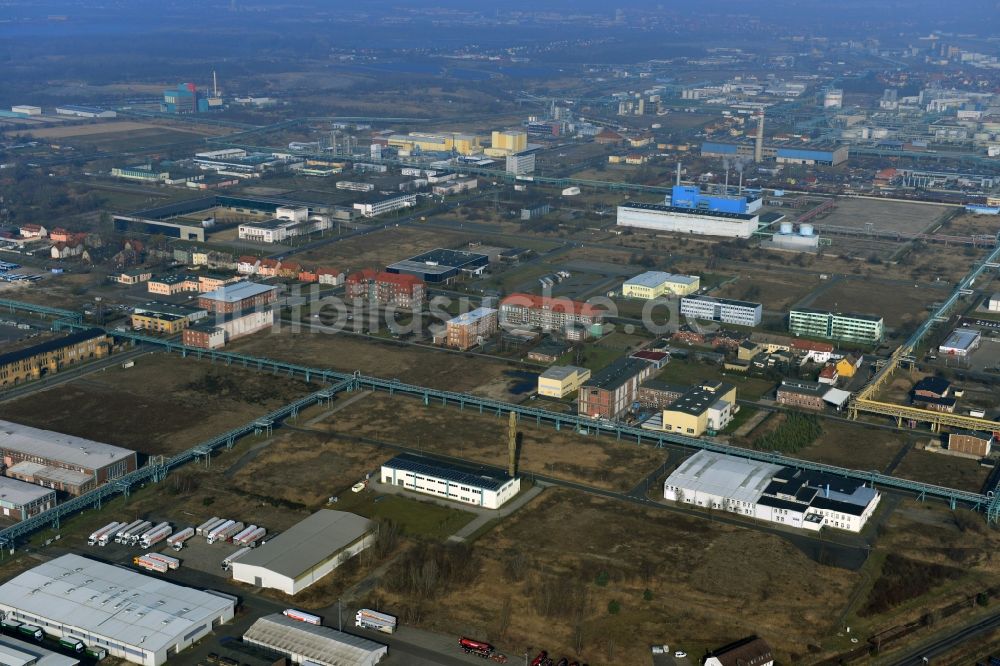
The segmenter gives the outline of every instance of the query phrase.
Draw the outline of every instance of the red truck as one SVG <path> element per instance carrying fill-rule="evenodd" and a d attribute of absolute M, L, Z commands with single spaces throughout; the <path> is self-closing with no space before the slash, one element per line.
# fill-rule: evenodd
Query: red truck
<path fill-rule="evenodd" d="M 489 658 L 495 652 L 494 648 L 491 644 L 463 637 L 459 639 L 459 647 L 467 653 L 476 655 L 485 658 Z"/>

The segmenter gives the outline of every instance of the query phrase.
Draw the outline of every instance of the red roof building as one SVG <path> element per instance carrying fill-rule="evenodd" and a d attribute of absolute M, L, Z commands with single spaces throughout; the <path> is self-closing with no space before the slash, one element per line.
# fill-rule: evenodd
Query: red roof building
<path fill-rule="evenodd" d="M 417 307 L 423 303 L 426 297 L 426 287 L 424 281 L 413 275 L 378 272 L 373 269 L 364 269 L 348 276 L 345 281 L 347 298 L 371 300 L 381 305 L 393 305 L 399 307 Z"/>
<path fill-rule="evenodd" d="M 588 327 L 602 322 L 605 312 L 587 303 L 575 301 L 565 298 L 553 298 L 523 293 L 515 293 L 503 299 L 500 305 L 500 319 L 502 324 L 507 325 L 548 329 L 566 329 L 576 326 Z"/>

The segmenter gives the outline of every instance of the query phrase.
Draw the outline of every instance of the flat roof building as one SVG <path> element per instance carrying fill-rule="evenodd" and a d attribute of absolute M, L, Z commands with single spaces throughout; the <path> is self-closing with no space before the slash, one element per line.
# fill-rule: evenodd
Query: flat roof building
<path fill-rule="evenodd" d="M 147 666 L 158 666 L 175 657 L 179 652 L 208 635 L 216 627 L 233 619 L 236 599 L 227 595 L 184 587 L 126 569 L 73 554 L 67 554 L 34 567 L 0 586 L 0 608 L 8 618 L 41 627 L 48 635 L 58 638 L 73 637 L 89 647 L 103 648 L 111 656 Z"/>
<path fill-rule="evenodd" d="M 483 466 L 477 467 L 440 461 L 436 459 L 407 453 L 402 453 L 381 465 L 381 479 L 382 483 L 449 500 L 489 509 L 497 509 L 520 491 L 520 478 L 510 476 L 499 470 Z"/>
<path fill-rule="evenodd" d="M 544 371 L 538 378 L 538 394 L 546 397 L 562 398 L 578 390 L 582 384 L 591 377 L 591 369 L 574 366 L 553 366 Z"/>
<path fill-rule="evenodd" d="M 478 275 L 482 273 L 489 263 L 488 255 L 468 251 L 437 248 L 402 261 L 391 264 L 386 267 L 386 272 L 398 274 L 408 274 L 419 278 L 428 283 L 446 283 L 463 273 L 470 275 Z"/>
<path fill-rule="evenodd" d="M 965 357 L 978 349 L 981 343 L 981 334 L 978 330 L 967 328 L 960 328 L 953 331 L 946 340 L 946 341 L 939 346 L 939 353 L 950 356 L 957 357 Z"/>
<path fill-rule="evenodd" d="M 243 636 L 244 642 L 288 656 L 294 664 L 317 664 L 321 666 L 375 666 L 389 651 L 386 646 L 362 637 L 356 636 L 323 626 L 313 625 L 289 618 L 281 614 L 274 614 L 258 619 Z"/>
<path fill-rule="evenodd" d="M 498 329 L 498 311 L 494 308 L 480 307 L 473 310 L 459 315 L 446 322 L 446 344 L 450 347 L 464 350 L 483 343 L 486 340 L 495 335 Z"/>
<path fill-rule="evenodd" d="M 56 503 L 56 494 L 54 490 L 13 478 L 5 477 L 0 477 L 0 512 L 3 516 L 22 520 L 54 507 Z"/>
<path fill-rule="evenodd" d="M 715 321 L 723 323 L 752 327 L 760 324 L 762 317 L 762 304 L 758 303 L 717 298 L 701 295 L 683 296 L 680 305 L 680 315 L 697 319 Z"/>
<path fill-rule="evenodd" d="M 692 437 L 699 437 L 707 432 L 714 434 L 724 429 L 731 421 L 738 410 L 736 390 L 735 386 L 722 382 L 706 382 L 701 385 L 693 387 L 685 392 L 662 411 L 662 429 Z"/>
<path fill-rule="evenodd" d="M 277 289 L 275 286 L 262 284 L 246 281 L 241 281 L 225 285 L 215 290 L 201 294 L 198 299 L 199 307 L 215 313 L 236 313 L 270 304 L 275 302 Z"/>
<path fill-rule="evenodd" d="M 617 207 L 617 225 L 648 229 L 663 232 L 677 232 L 698 235 L 744 238 L 749 238 L 759 227 L 759 216 L 755 213 L 741 213 L 705 210 L 669 205 L 633 202 L 627 202 Z"/>
<path fill-rule="evenodd" d="M 259 587 L 277 589 L 289 595 L 294 595 L 321 579 L 345 561 L 374 543 L 373 523 L 367 519 L 350 513 L 323 509 L 318 511 L 231 564 L 233 579 Z"/>
<path fill-rule="evenodd" d="M 684 296 L 695 293 L 700 288 L 700 278 L 696 276 L 673 274 L 661 271 L 647 271 L 628 280 L 623 283 L 622 295 L 626 297 L 648 299 L 652 299 L 667 295 L 675 295 Z"/>
<path fill-rule="evenodd" d="M 789 312 L 789 329 L 792 334 L 810 337 L 816 337 L 870 345 L 875 345 L 881 342 L 884 336 L 884 325 L 882 316 L 852 313 L 838 313 L 810 308 L 795 308 Z"/>
<path fill-rule="evenodd" d="M 83 492 L 123 476 L 137 468 L 137 455 L 135 451 L 70 435 L 35 428 L 7 421 L 0 421 L 0 455 L 9 472 L 15 469 L 19 463 L 30 462 L 50 468 L 44 476 L 50 479 L 59 478 L 59 470 L 75 472 L 89 476 L 93 483 L 77 486 L 77 492 Z M 76 494 L 71 488 L 59 486 L 52 482 L 44 485 Z"/>
<path fill-rule="evenodd" d="M 654 365 L 646 361 L 623 356 L 596 373 L 582 384 L 578 393 L 578 414 L 599 419 L 612 420 L 621 417 L 637 402 L 639 387 L 652 373 Z"/>

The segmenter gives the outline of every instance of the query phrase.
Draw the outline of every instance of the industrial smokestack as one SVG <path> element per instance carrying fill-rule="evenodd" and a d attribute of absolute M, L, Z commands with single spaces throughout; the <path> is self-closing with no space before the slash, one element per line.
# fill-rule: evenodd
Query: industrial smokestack
<path fill-rule="evenodd" d="M 509 415 L 508 440 L 508 474 L 512 479 L 515 475 L 516 469 L 517 428 L 516 430 L 517 416 L 515 412 L 511 411 Z"/>
<path fill-rule="evenodd" d="M 213 69 L 213 97 L 218 98 L 217 78 L 215 69 L 214 71 Z"/>
<path fill-rule="evenodd" d="M 676 177 L 676 185 L 679 186 L 681 185 L 681 174 L 682 166 L 681 162 L 677 162 Z"/>
<path fill-rule="evenodd" d="M 764 121 L 764 113 L 762 109 L 758 116 L 758 122 L 756 139 L 754 153 L 754 159 L 755 163 L 761 163 L 763 159 Z"/>

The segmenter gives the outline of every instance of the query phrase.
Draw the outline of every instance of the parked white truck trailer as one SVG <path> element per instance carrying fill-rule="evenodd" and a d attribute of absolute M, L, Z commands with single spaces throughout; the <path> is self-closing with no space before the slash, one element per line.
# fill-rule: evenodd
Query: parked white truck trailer
<path fill-rule="evenodd" d="M 257 529 L 258 526 L 252 524 L 235 534 L 232 538 L 232 543 L 241 543 L 243 537 L 247 536 Z"/>
<path fill-rule="evenodd" d="M 222 569 L 227 572 L 231 568 L 231 564 L 251 551 L 252 549 L 248 547 L 243 547 L 225 558 L 222 562 Z"/>
<path fill-rule="evenodd" d="M 158 528 L 159 527 L 147 522 L 146 526 L 131 533 L 127 538 L 127 544 L 131 546 L 135 546 L 139 544 L 141 539 L 145 534 L 149 533 Z"/>
<path fill-rule="evenodd" d="M 146 559 L 162 562 L 167 565 L 169 569 L 174 570 L 178 569 L 180 565 L 180 560 L 170 556 L 158 553 L 146 553 L 143 557 L 148 558 Z"/>
<path fill-rule="evenodd" d="M 138 520 L 126 527 L 126 529 L 117 533 L 115 539 L 116 543 L 127 544 L 133 534 L 141 534 L 152 526 L 151 522 L 143 520 Z"/>
<path fill-rule="evenodd" d="M 216 532 L 213 532 L 213 536 L 208 539 L 209 543 L 214 543 L 218 541 L 226 542 L 234 535 L 243 530 L 244 526 L 242 522 L 235 522 L 235 523 Z"/>
<path fill-rule="evenodd" d="M 171 535 L 173 530 L 171 526 L 167 525 L 167 526 L 145 534 L 144 534 L 140 540 L 140 545 L 144 548 L 148 548 L 162 541 Z"/>
<path fill-rule="evenodd" d="M 188 527 L 170 536 L 167 540 L 168 545 L 176 551 L 180 551 L 183 547 L 184 543 L 195 535 L 196 528 Z"/>
<path fill-rule="evenodd" d="M 207 536 L 210 530 L 222 523 L 224 519 L 217 517 L 213 517 L 196 528 L 196 535 L 201 536 Z"/>
<path fill-rule="evenodd" d="M 397 618 L 391 615 L 379 612 L 369 609 L 360 609 L 356 614 L 355 622 L 356 627 L 370 629 L 386 633 L 391 634 L 395 631 L 397 624 Z"/>
<path fill-rule="evenodd" d="M 209 543 L 214 543 L 218 535 L 224 530 L 236 524 L 236 521 L 230 520 L 226 520 L 206 533 L 206 538 Z"/>
<path fill-rule="evenodd" d="M 118 529 L 123 524 L 118 522 L 113 522 L 97 530 L 90 535 L 88 539 L 88 545 L 93 546 L 99 542 L 101 536 L 109 532 L 112 532 Z"/>
<path fill-rule="evenodd" d="M 239 544 L 252 547 L 256 547 L 257 543 L 267 535 L 267 529 L 260 527 L 258 527 L 251 533 L 240 540 Z"/>

